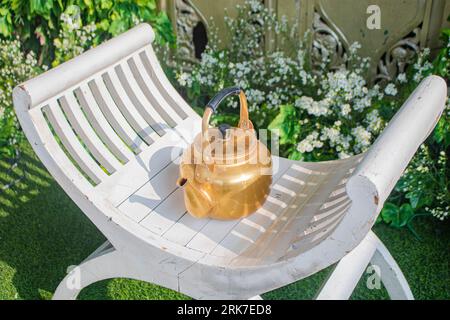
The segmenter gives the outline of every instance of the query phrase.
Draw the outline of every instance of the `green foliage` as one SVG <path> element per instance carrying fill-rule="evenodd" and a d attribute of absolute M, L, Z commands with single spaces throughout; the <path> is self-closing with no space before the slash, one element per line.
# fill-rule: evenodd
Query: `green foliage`
<path fill-rule="evenodd" d="M 380 216 L 383 221 L 395 228 L 400 228 L 406 226 L 414 216 L 414 211 L 410 204 L 404 204 L 399 207 L 392 203 L 387 202 L 384 206 L 381 212 Z"/>
<path fill-rule="evenodd" d="M 32 52 L 26 55 L 23 52 L 19 41 L 17 40 L 0 40 L 0 130 L 0 159 L 7 158 L 13 158 L 20 143 L 23 137 L 22 133 L 18 125 L 12 104 L 12 91 L 15 85 L 25 80 L 30 77 L 38 74 L 40 70 L 37 66 L 37 62 Z"/>
<path fill-rule="evenodd" d="M 19 36 L 24 45 L 26 51 L 32 50 L 38 54 L 40 65 L 53 63 L 55 56 L 55 44 L 53 40 L 59 36 L 62 26 L 61 15 L 65 13 L 70 16 L 77 15 L 83 25 L 95 25 L 98 31 L 96 37 L 92 41 L 93 45 L 98 44 L 129 29 L 140 22 L 148 22 L 155 28 L 158 42 L 174 44 L 175 40 L 170 21 L 164 12 L 158 12 L 156 5 L 156 0 L 119 0 L 115 1 L 109 0 L 3 0 L 0 5 L 0 35 L 7 37 Z M 61 57 L 56 57 L 60 63 Z"/>
<path fill-rule="evenodd" d="M 447 100 L 447 106 L 433 132 L 421 147 L 409 165 L 396 187 L 394 192 L 389 200 L 399 206 L 403 204 L 409 204 L 415 213 L 422 212 L 432 215 L 440 220 L 444 220 L 448 218 L 450 210 L 450 162 L 449 158 L 450 152 L 450 102 Z M 448 79 L 450 69 L 450 28 L 442 31 L 443 47 L 431 63 L 428 52 L 419 55 L 417 63 L 409 69 L 409 73 L 413 80 L 404 85 L 403 92 L 403 96 L 409 96 L 415 88 L 414 84 L 421 79 L 429 75 L 435 74 Z M 398 102 L 393 109 L 396 110 L 401 106 Z"/>
<path fill-rule="evenodd" d="M 12 107 L 12 89 L 19 83 L 36 75 L 50 65 L 56 66 L 80 54 L 86 50 L 100 43 L 129 29 L 140 22 L 147 22 L 151 24 L 156 32 L 156 43 L 174 45 L 175 39 L 170 22 L 166 14 L 157 10 L 156 0 L 40 0 L 1 0 L 0 5 L 0 38 L 1 44 L 0 57 L 0 156 L 9 158 L 14 155 L 22 138 L 22 134 Z"/>
<path fill-rule="evenodd" d="M 279 113 L 269 125 L 268 129 L 272 131 L 276 131 L 279 137 L 279 141 L 280 145 L 290 144 L 296 141 L 300 132 L 300 125 L 297 114 L 296 109 L 291 105 L 281 105 Z"/>

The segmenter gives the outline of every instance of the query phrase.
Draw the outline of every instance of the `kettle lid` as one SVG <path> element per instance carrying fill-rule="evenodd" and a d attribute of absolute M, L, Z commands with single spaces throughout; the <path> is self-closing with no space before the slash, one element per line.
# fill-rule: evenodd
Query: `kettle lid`
<path fill-rule="evenodd" d="M 224 89 L 211 99 L 207 105 L 202 120 L 202 132 L 194 139 L 194 146 L 196 161 L 211 161 L 218 162 L 225 161 L 225 163 L 239 163 L 247 160 L 252 153 L 256 152 L 257 140 L 256 134 L 253 128 L 253 125 L 249 118 L 249 114 L 245 95 L 242 89 L 238 87 L 231 87 Z M 232 127 L 227 124 L 222 124 L 217 127 L 209 127 L 209 121 L 212 115 L 216 110 L 219 104 L 227 97 L 233 95 L 239 95 L 240 105 L 240 118 L 238 127 Z"/>
<path fill-rule="evenodd" d="M 197 135 L 194 141 L 195 157 L 208 157 L 215 163 L 236 163 L 247 161 L 253 152 L 257 152 L 256 149 L 258 141 L 254 129 L 244 129 L 237 127 L 232 127 L 227 125 L 227 126 L 208 128 L 207 137 L 208 141 L 204 141 L 205 139 L 201 133 Z"/>

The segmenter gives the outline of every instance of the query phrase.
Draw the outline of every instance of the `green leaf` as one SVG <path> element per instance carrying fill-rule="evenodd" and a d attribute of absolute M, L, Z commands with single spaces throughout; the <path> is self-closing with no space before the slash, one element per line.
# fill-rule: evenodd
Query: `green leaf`
<path fill-rule="evenodd" d="M 96 26 L 98 26 L 96 27 L 104 31 L 107 31 L 108 30 L 110 25 L 108 20 L 106 19 L 101 20 Z"/>
<path fill-rule="evenodd" d="M 395 204 L 391 203 L 386 203 L 383 208 L 380 215 L 382 217 L 383 221 L 389 224 L 394 220 L 395 220 L 396 216 L 398 215 L 399 209 Z"/>
<path fill-rule="evenodd" d="M 4 17 L 0 17 L 0 34 L 6 37 L 10 36 L 12 32 L 12 27 L 10 23 L 8 21 L 7 16 L 2 16 Z"/>
<path fill-rule="evenodd" d="M 396 228 L 400 228 L 406 226 L 410 220 L 414 215 L 414 211 L 412 207 L 409 203 L 407 204 L 403 204 L 400 208 L 394 204 L 390 203 L 386 203 L 383 208 L 381 212 L 381 216 L 384 222 L 385 222 L 391 226 Z"/>
<path fill-rule="evenodd" d="M 415 193 L 410 193 L 406 195 L 406 199 L 407 197 L 410 201 L 410 205 L 411 203 L 412 208 L 417 208 L 418 205 L 420 201 L 420 195 L 419 195 Z"/>
<path fill-rule="evenodd" d="M 30 11 L 31 13 L 35 13 L 42 16 L 47 20 L 49 20 L 53 6 L 54 1 L 52 0 L 30 0 Z"/>
<path fill-rule="evenodd" d="M 434 131 L 433 136 L 434 139 L 438 144 L 443 143 L 446 149 L 450 144 L 450 121 L 448 121 L 445 117 L 441 117 Z"/>
<path fill-rule="evenodd" d="M 448 29 L 443 29 L 442 32 L 443 35 L 450 37 L 450 28 L 446 28 Z"/>
<path fill-rule="evenodd" d="M 293 150 L 289 152 L 288 160 L 289 159 L 299 161 L 304 159 L 303 154 L 299 152 L 299 151 L 294 148 L 293 149 Z"/>
<path fill-rule="evenodd" d="M 400 227 L 402 227 L 406 225 L 414 215 L 414 211 L 411 205 L 407 203 L 408 204 L 404 204 L 400 207 L 399 214 L 399 219 Z"/>
<path fill-rule="evenodd" d="M 295 143 L 300 132 L 300 126 L 297 117 L 296 109 L 291 105 L 281 105 L 279 114 L 275 118 L 269 125 L 268 129 L 279 135 L 280 145 L 291 144 Z"/>
<path fill-rule="evenodd" d="M 113 2 L 110 0 L 101 0 L 100 7 L 102 9 L 106 9 L 106 10 L 110 9 L 113 5 Z"/>
<path fill-rule="evenodd" d="M 128 29 L 128 24 L 123 20 L 119 18 L 119 19 L 113 21 L 110 26 L 108 30 L 108 31 L 111 35 L 115 36 L 124 32 Z"/>

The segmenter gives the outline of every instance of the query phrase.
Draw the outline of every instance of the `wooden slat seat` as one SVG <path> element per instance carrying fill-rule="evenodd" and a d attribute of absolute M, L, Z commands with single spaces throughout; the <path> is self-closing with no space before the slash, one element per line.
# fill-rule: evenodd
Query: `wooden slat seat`
<path fill-rule="evenodd" d="M 121 212 L 150 232 L 176 244 L 211 255 L 236 260 L 240 254 L 266 247 L 273 247 L 273 242 L 282 240 L 276 237 L 260 239 L 262 235 L 268 231 L 275 235 L 279 229 L 294 229 L 287 224 L 297 224 L 295 230 L 288 242 L 293 245 L 300 241 L 299 237 L 305 237 L 313 233 L 321 236 L 313 239 L 317 241 L 324 238 L 342 218 L 349 207 L 350 201 L 343 190 L 344 181 L 361 157 L 357 157 L 339 162 L 314 164 L 308 163 L 301 164 L 274 156 L 273 162 L 279 162 L 279 170 L 274 175 L 271 193 L 263 207 L 253 214 L 243 219 L 225 222 L 207 219 L 197 219 L 188 214 L 183 203 L 183 191 L 174 184 L 178 174 L 178 166 L 176 161 L 167 161 L 166 165 L 143 185 L 120 203 L 115 203 Z M 330 173 L 337 169 L 344 174 L 340 177 L 333 176 L 330 180 Z M 323 199 L 317 199 L 313 194 L 321 194 Z M 301 207 L 305 208 L 305 216 L 302 215 Z M 301 192 L 297 192 L 301 185 Z"/>

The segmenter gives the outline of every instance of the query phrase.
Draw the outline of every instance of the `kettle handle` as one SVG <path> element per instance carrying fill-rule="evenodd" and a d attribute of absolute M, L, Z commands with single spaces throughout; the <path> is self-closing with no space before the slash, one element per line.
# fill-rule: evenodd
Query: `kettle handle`
<path fill-rule="evenodd" d="M 218 105 L 227 97 L 233 95 L 239 95 L 240 103 L 240 114 L 239 127 L 243 129 L 253 129 L 253 125 L 249 118 L 248 108 L 247 104 L 247 100 L 244 91 L 239 87 L 229 87 L 222 90 L 213 97 L 208 103 L 205 109 L 202 121 L 202 134 L 206 139 L 207 132 L 209 125 L 210 118 L 217 109 Z"/>

